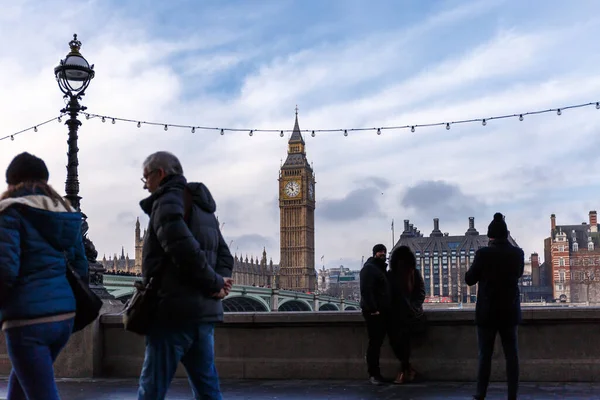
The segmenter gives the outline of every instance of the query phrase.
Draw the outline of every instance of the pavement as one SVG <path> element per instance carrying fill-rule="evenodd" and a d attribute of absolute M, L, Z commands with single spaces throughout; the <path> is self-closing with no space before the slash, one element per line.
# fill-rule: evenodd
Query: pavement
<path fill-rule="evenodd" d="M 255 399 L 281 399 L 292 400 L 301 399 L 356 400 L 360 399 L 369 400 L 402 399 L 410 400 L 425 399 L 430 400 L 443 399 L 447 400 L 470 399 L 474 389 L 474 383 L 439 383 L 429 382 L 398 386 L 398 385 L 373 386 L 365 381 L 312 381 L 295 380 L 283 381 L 223 380 L 222 387 L 224 400 Z M 137 379 L 89 379 L 83 380 L 63 379 L 58 381 L 58 385 L 62 400 L 81 400 L 85 399 L 104 400 L 136 400 Z M 562 399 L 600 399 L 600 383 L 573 383 L 563 384 L 541 383 L 521 383 L 519 399 L 525 400 Z M 192 399 L 191 391 L 186 380 L 174 380 L 167 396 L 167 400 Z M 493 383 L 490 387 L 487 400 L 506 399 L 506 385 L 501 383 Z M 6 398 L 7 379 L 3 378 L 0 383 L 0 398 Z"/>

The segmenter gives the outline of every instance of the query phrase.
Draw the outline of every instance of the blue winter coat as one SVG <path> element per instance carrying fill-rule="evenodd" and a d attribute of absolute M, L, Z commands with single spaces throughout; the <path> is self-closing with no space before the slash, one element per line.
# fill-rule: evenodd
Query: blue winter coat
<path fill-rule="evenodd" d="M 68 212 L 61 204 L 44 195 L 23 192 L 17 197 L 12 197 L 0 201 L 0 321 L 31 319 L 74 312 L 76 308 L 74 296 L 66 277 L 66 267 L 65 252 L 75 270 L 86 280 L 88 273 L 88 265 L 85 255 L 81 233 L 82 215 L 78 212 Z"/>

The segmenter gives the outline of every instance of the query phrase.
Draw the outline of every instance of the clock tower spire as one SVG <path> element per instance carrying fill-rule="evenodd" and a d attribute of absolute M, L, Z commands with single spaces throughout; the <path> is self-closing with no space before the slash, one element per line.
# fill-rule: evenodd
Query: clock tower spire
<path fill-rule="evenodd" d="M 296 117 L 293 131 L 288 142 L 288 152 L 287 157 L 280 170 L 279 177 L 280 236 L 280 250 L 281 254 L 279 276 L 279 288 L 310 292 L 316 291 L 316 272 L 314 268 L 314 241 L 315 179 L 313 170 L 306 157 L 305 143 L 298 122 L 298 108 L 296 107 Z"/>

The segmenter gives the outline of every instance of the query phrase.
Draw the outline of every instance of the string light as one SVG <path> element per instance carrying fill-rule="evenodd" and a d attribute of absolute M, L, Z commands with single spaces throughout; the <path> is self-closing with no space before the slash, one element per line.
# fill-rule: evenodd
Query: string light
<path fill-rule="evenodd" d="M 551 112 L 555 112 L 560 116 L 564 110 L 593 106 L 600 111 L 600 101 L 571 105 L 559 108 L 552 108 L 513 114 L 509 114 L 494 116 L 486 118 L 476 118 L 472 119 L 458 120 L 451 122 L 439 122 L 420 124 L 414 124 L 394 126 L 384 126 L 377 128 L 323 129 L 300 130 L 300 132 L 305 132 L 309 133 L 314 137 L 313 133 L 324 132 L 343 132 L 344 136 L 348 136 L 348 132 L 352 131 L 356 132 L 361 131 L 375 131 L 378 135 L 384 130 L 398 130 L 409 129 L 414 133 L 418 127 L 428 127 L 445 126 L 448 131 L 452 125 L 479 122 L 485 126 L 488 121 L 501 119 L 518 118 L 519 121 L 523 121 L 525 116 L 543 114 Z M 236 132 L 244 131 L 259 132 L 279 132 L 280 136 L 284 138 L 284 133 L 294 131 L 289 129 L 280 130 L 278 129 L 259 129 L 231 128 L 215 128 L 217 127 L 183 125 L 155 122 L 149 122 L 89 113 L 84 113 L 86 119 L 99 118 L 105 123 L 108 117 L 114 125 L 117 121 L 135 123 L 139 129 L 142 125 L 163 126 L 165 131 L 170 127 L 190 129 L 193 133 L 197 130 L 216 130 L 220 132 L 220 135 L 224 135 L 225 131 Z M 62 122 L 63 113 L 59 116 L 6 136 L 0 137 L 0 141 L 11 138 L 14 140 L 14 136 L 32 130 L 36 133 L 41 126 L 53 121 Z"/>
<path fill-rule="evenodd" d="M 14 141 L 16 136 L 25 132 L 32 130 L 37 133 L 40 127 L 54 121 L 60 120 L 60 116 L 45 121 L 37 124 L 25 129 L 13 133 L 0 138 L 0 142 L 2 140 L 11 139 L 11 141 Z"/>
<path fill-rule="evenodd" d="M 167 131 L 168 129 L 168 125 L 165 124 L 164 127 L 164 131 Z"/>
<path fill-rule="evenodd" d="M 421 124 L 411 124 L 395 126 L 385 126 L 378 128 L 367 128 L 325 129 L 308 129 L 300 130 L 300 132 L 310 134 L 314 130 L 315 134 L 321 132 L 339 132 L 346 133 L 360 131 L 395 130 L 410 129 L 413 133 L 417 128 L 443 126 L 449 130 L 452 125 L 463 124 L 478 122 L 485 126 L 490 121 L 495 120 L 513 118 L 517 118 L 521 121 L 524 116 L 531 115 L 543 114 L 551 112 L 555 112 L 561 115 L 563 110 L 591 106 L 595 106 L 600 110 L 600 102 L 594 102 L 571 105 L 559 108 L 553 108 L 519 113 L 494 116 L 486 118 L 477 118 L 460 120 L 456 120 L 452 122 L 437 122 Z M 218 130 L 223 131 L 237 132 L 244 131 L 249 132 L 251 129 L 246 128 L 219 128 L 206 126 L 196 125 L 196 130 Z M 271 133 L 278 132 L 282 138 L 285 133 L 293 132 L 293 129 L 252 129 L 255 132 L 266 132 Z M 142 124 L 158 126 L 162 126 L 166 125 L 173 127 L 190 129 L 194 126 L 188 125 L 168 124 L 157 122 L 141 122 Z M 125 122 L 140 123 L 138 121 L 125 118 L 112 117 L 95 114 L 90 114 L 95 117 L 105 118 L 114 118 L 119 121 Z"/>
<path fill-rule="evenodd" d="M 311 136 L 314 137 L 316 136 L 314 129 L 311 133 Z"/>
<path fill-rule="evenodd" d="M 250 130 L 249 135 L 249 136 L 253 136 L 253 130 Z"/>

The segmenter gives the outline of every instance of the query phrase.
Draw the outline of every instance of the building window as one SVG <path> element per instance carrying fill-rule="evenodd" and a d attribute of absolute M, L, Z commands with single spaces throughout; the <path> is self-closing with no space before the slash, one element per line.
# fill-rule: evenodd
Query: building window
<path fill-rule="evenodd" d="M 559 260 L 559 266 L 565 266 L 565 262 L 563 257 L 560 257 Z"/>
<path fill-rule="evenodd" d="M 560 271 L 559 274 L 559 282 L 561 282 L 561 283 L 565 282 L 565 273 L 564 271 Z"/>
<path fill-rule="evenodd" d="M 589 242 L 588 245 L 588 249 L 589 251 L 593 251 L 594 249 L 594 244 L 593 242 Z"/>
<path fill-rule="evenodd" d="M 573 242 L 573 246 L 572 247 L 574 252 L 576 252 L 580 249 L 578 249 L 578 244 L 577 242 Z"/>
<path fill-rule="evenodd" d="M 564 252 L 565 251 L 565 247 L 564 245 L 560 245 L 558 248 L 559 253 L 560 252 Z"/>

